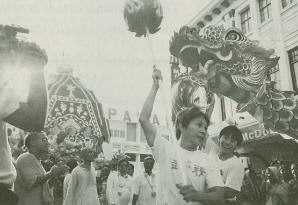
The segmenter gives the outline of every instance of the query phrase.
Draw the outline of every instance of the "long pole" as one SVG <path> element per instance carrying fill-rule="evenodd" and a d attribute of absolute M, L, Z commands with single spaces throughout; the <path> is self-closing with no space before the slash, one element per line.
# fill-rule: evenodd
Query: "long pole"
<path fill-rule="evenodd" d="M 165 115 L 167 127 L 169 128 L 170 132 L 170 141 L 174 146 L 175 151 L 177 155 L 177 160 L 178 166 L 181 172 L 182 180 L 182 182 L 185 186 L 187 181 L 186 175 L 183 168 L 183 162 L 181 158 L 180 149 L 177 139 L 175 134 L 173 125 L 169 117 L 169 104 L 166 99 L 165 97 L 163 85 L 162 81 L 159 81 L 159 85 L 161 94 L 162 100 L 165 110 Z M 148 40 L 150 50 L 154 64 L 154 68 L 157 66 L 152 44 L 149 31 L 147 27 L 146 28 L 146 36 Z"/>

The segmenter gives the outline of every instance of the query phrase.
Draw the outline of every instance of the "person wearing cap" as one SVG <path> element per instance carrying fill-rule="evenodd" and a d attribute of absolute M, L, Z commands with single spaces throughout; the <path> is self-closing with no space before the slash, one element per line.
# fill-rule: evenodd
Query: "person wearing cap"
<path fill-rule="evenodd" d="M 236 200 L 236 196 L 240 193 L 241 188 L 244 177 L 244 168 L 240 159 L 235 156 L 234 152 L 237 147 L 242 143 L 243 137 L 241 132 L 235 125 L 231 125 L 222 129 L 219 135 L 219 154 L 213 155 L 220 168 L 222 178 L 224 185 L 224 196 L 226 201 L 225 204 L 234 204 Z"/>
<path fill-rule="evenodd" d="M 127 171 L 129 164 L 128 160 L 125 158 L 123 158 L 118 161 L 118 172 L 110 177 L 108 179 L 107 183 L 107 187 L 108 201 L 110 205 L 127 205 L 131 203 L 131 193 L 132 177 L 127 174 Z"/>
<path fill-rule="evenodd" d="M 153 84 L 149 94 L 143 106 L 139 119 L 140 124 L 143 129 L 148 145 L 153 148 L 153 154 L 159 168 L 159 177 L 157 181 L 158 192 L 156 198 L 159 204 L 183 205 L 190 204 L 194 205 L 209 204 L 215 204 L 219 205 L 223 204 L 223 192 L 222 188 L 223 184 L 221 178 L 219 169 L 212 158 L 198 149 L 206 143 L 207 135 L 207 129 L 209 125 L 209 119 L 199 108 L 195 107 L 188 108 L 180 112 L 176 121 L 176 133 L 168 139 L 170 139 L 176 136 L 179 140 L 177 147 L 162 135 L 157 128 L 152 124 L 150 120 L 156 95 L 159 88 L 159 80 L 163 80 L 159 69 L 154 69 L 153 74 Z"/>
<path fill-rule="evenodd" d="M 133 196 L 132 205 L 137 205 L 135 204 L 142 205 L 144 204 L 149 205 L 155 205 L 156 203 L 156 177 L 154 173 L 152 173 L 152 170 L 154 166 L 155 160 L 150 156 L 149 156 L 144 159 L 144 163 L 143 163 L 145 171 L 145 172 L 140 175 L 136 177 L 133 183 Z"/>

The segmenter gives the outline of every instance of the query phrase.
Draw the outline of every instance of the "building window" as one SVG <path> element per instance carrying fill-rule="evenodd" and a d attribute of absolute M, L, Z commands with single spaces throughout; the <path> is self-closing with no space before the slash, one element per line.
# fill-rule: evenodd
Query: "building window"
<path fill-rule="evenodd" d="M 292 4 L 294 1 L 295 0 L 281 0 L 282 6 L 282 8 L 288 7 L 287 6 Z"/>
<path fill-rule="evenodd" d="M 112 137 L 116 137 L 125 138 L 125 131 L 124 130 L 110 129 L 111 138 Z"/>
<path fill-rule="evenodd" d="M 136 142 L 136 132 L 137 124 L 135 123 L 127 123 L 127 140 L 129 141 Z"/>
<path fill-rule="evenodd" d="M 251 18 L 250 13 L 250 9 L 248 8 L 240 14 L 241 20 L 241 28 L 243 33 L 246 34 L 250 32 L 250 22 Z"/>
<path fill-rule="evenodd" d="M 271 19 L 271 14 L 272 10 L 271 5 L 271 0 L 259 0 L 259 5 L 260 15 L 261 23 L 262 23 L 269 19 L 270 17 Z"/>
<path fill-rule="evenodd" d="M 290 67 L 292 75 L 293 87 L 294 90 L 297 91 L 298 91 L 298 46 L 288 52 L 289 56 Z"/>
<path fill-rule="evenodd" d="M 282 88 L 280 86 L 280 77 L 279 64 L 277 63 L 275 67 L 271 68 L 270 72 L 267 77 L 268 82 L 269 81 L 273 81 L 277 83 L 273 86 L 277 89 L 278 89 Z"/>

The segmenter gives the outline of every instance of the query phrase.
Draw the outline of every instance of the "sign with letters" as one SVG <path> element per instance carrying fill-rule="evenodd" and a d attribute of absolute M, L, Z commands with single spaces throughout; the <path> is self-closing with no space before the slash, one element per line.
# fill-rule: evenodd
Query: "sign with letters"
<path fill-rule="evenodd" d="M 132 114 L 127 110 L 121 111 L 123 112 L 116 110 L 118 109 L 112 108 L 108 108 L 107 111 L 107 115 L 106 115 L 108 119 L 115 120 L 120 120 L 126 122 L 136 122 L 138 121 L 139 113 L 132 113 Z M 157 115 L 156 114 L 152 114 L 151 120 L 153 124 L 155 124 L 160 125 L 160 121 Z"/>

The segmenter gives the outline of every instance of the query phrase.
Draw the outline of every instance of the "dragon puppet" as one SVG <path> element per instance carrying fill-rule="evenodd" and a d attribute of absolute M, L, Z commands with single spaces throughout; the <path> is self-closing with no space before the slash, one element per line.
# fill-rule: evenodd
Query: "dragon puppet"
<path fill-rule="evenodd" d="M 275 81 L 269 81 L 268 77 L 277 65 L 279 57 L 275 56 L 273 49 L 267 50 L 259 46 L 257 41 L 250 40 L 239 30 L 235 28 L 225 29 L 221 26 L 209 26 L 200 31 L 198 29 L 185 26 L 177 33 L 175 32 L 170 42 L 170 51 L 173 56 L 179 59 L 183 66 L 190 67 L 192 71 L 177 75 L 172 87 L 173 97 L 172 99 L 174 116 L 181 109 L 192 105 L 196 103 L 196 94 L 198 89 L 204 87 L 207 93 L 209 92 L 228 97 L 238 103 L 236 110 L 238 112 L 248 112 L 267 128 L 277 132 L 286 134 L 297 139 L 298 139 L 298 99 L 294 91 L 281 91 L 275 88 Z"/>

